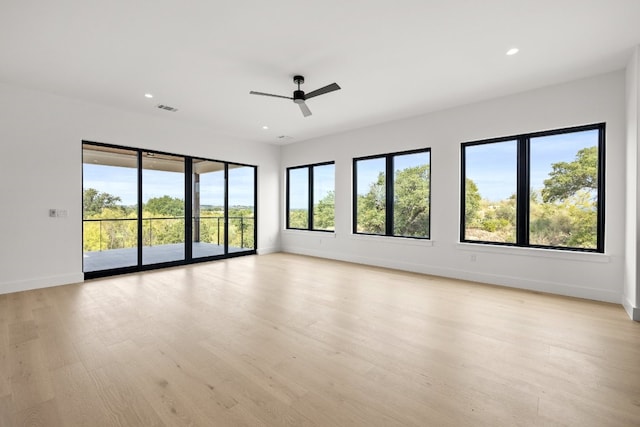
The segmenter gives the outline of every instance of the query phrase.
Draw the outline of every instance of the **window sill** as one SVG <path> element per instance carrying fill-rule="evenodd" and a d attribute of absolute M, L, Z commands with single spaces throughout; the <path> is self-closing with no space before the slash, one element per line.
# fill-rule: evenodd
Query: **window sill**
<path fill-rule="evenodd" d="M 531 248 L 511 246 L 502 246 L 478 243 L 464 243 L 460 242 L 455 244 L 456 249 L 462 251 L 480 253 L 488 253 L 515 256 L 520 256 L 546 258 L 560 260 L 567 260 L 585 262 L 607 263 L 611 262 L 610 256 L 605 254 L 589 252 L 568 251 L 553 249 Z"/>
<path fill-rule="evenodd" d="M 422 239 L 407 237 L 401 237 L 383 236 L 377 235 L 357 234 L 351 233 L 351 240 L 362 241 L 369 241 L 374 242 L 396 244 L 394 245 L 411 246 L 430 247 L 434 246 L 434 241 L 429 239 Z"/>
<path fill-rule="evenodd" d="M 308 230 L 298 229 L 285 229 L 282 231 L 284 234 L 299 235 L 312 235 L 315 237 L 336 238 L 336 234 L 335 231 Z"/>

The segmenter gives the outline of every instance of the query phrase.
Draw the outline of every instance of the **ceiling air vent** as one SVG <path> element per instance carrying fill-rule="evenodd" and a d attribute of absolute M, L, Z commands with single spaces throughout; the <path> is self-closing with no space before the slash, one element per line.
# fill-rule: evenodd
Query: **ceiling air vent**
<path fill-rule="evenodd" d="M 162 104 L 158 104 L 157 107 L 157 108 L 173 112 L 177 112 L 178 110 L 179 109 L 166 105 Z"/>

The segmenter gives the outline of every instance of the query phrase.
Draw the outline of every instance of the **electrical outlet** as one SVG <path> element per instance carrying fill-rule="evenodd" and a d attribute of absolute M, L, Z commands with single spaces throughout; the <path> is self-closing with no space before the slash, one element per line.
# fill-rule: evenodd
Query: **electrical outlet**
<path fill-rule="evenodd" d="M 470 261 L 472 262 L 476 262 L 476 256 L 477 255 L 473 254 L 471 255 L 470 256 Z"/>
<path fill-rule="evenodd" d="M 67 210 L 63 209 L 58 209 L 57 212 L 57 217 L 67 217 Z"/>

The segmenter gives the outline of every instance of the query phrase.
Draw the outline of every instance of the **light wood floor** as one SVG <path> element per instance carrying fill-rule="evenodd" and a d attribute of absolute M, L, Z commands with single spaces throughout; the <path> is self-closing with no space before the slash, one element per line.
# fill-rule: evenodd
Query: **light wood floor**
<path fill-rule="evenodd" d="M 0 296 L 0 426 L 320 426 L 515 426 L 519 425 L 640 426 L 640 324 L 632 322 L 620 306 L 554 296 L 286 254 L 240 258 Z"/>

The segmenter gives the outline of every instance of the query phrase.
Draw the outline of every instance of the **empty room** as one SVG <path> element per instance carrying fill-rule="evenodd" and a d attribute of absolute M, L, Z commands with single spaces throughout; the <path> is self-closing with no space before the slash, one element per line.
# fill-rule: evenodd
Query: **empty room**
<path fill-rule="evenodd" d="M 337 1 L 128 1 L 0 1 L 0 426 L 640 426 L 640 4 L 637 0 Z"/>

